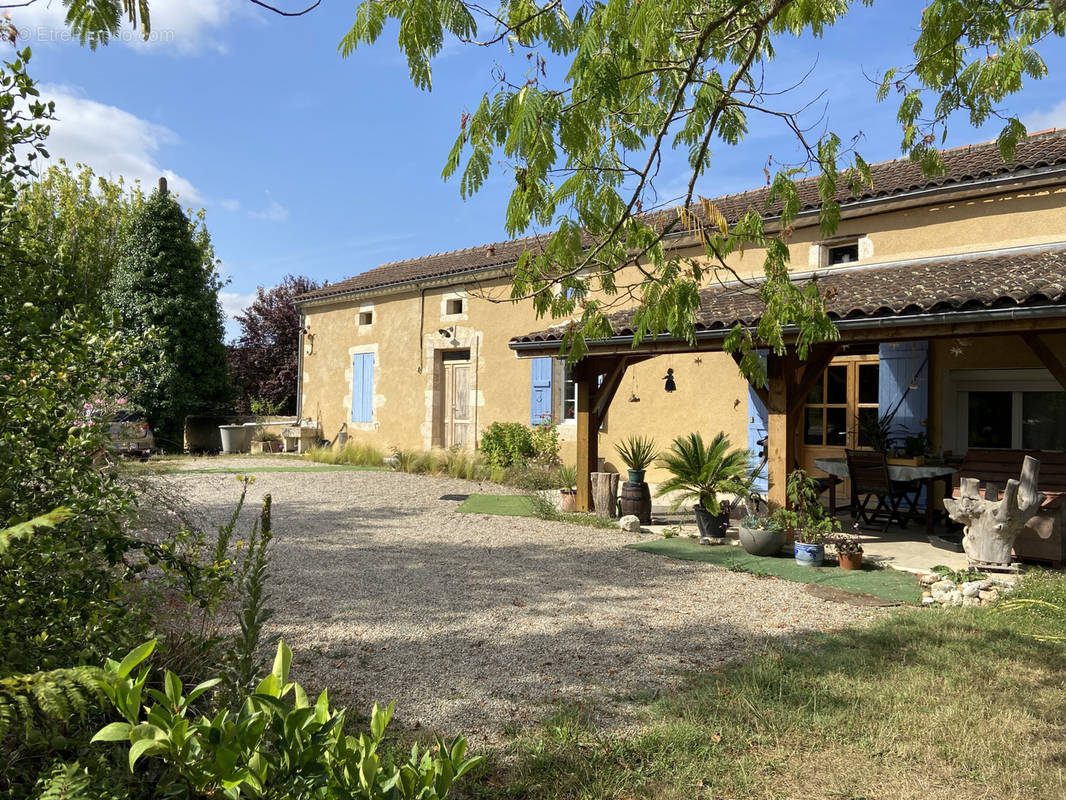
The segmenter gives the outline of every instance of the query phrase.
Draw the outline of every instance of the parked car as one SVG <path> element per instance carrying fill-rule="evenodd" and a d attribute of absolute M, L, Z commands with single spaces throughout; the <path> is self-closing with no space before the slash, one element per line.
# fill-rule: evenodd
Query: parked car
<path fill-rule="evenodd" d="M 136 454 L 146 456 L 155 448 L 154 434 L 144 415 L 137 412 L 119 412 L 114 416 L 109 424 L 109 436 L 112 450 L 119 453 Z"/>

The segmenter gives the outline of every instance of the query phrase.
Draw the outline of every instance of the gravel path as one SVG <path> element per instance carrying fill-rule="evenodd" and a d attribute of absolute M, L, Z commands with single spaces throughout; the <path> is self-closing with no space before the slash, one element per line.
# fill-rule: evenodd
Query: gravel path
<path fill-rule="evenodd" d="M 261 473 L 249 490 L 248 526 L 263 493 L 273 495 L 275 538 L 272 558 L 274 627 L 295 650 L 294 677 L 309 687 L 329 687 L 335 700 L 364 709 L 373 701 L 397 700 L 397 719 L 491 743 L 511 727 L 536 721 L 559 702 L 592 701 L 608 723 L 613 711 L 623 711 L 626 693 L 675 687 L 687 672 L 706 670 L 757 647 L 769 638 L 858 624 L 883 612 L 827 602 L 806 594 L 800 585 L 632 551 L 622 546 L 642 536 L 541 520 L 455 513 L 457 502 L 437 499 L 443 494 L 508 491 L 495 486 L 387 472 L 292 472 Z M 233 476 L 215 474 L 161 476 L 214 526 L 230 515 L 239 490 Z M 215 468 L 239 463 L 213 458 L 202 465 Z"/>

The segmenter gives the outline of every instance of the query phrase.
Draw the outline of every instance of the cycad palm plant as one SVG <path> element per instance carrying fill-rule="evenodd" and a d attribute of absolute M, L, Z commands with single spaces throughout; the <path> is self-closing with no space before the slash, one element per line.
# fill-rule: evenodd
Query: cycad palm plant
<path fill-rule="evenodd" d="M 722 492 L 742 493 L 744 489 L 750 454 L 746 449 L 732 449 L 728 436 L 720 431 L 707 446 L 700 433 L 694 432 L 686 436 L 676 437 L 669 450 L 660 455 L 660 465 L 671 473 L 671 477 L 658 486 L 657 497 L 675 491 L 679 493 L 672 505 L 672 510 L 676 510 L 684 501 L 694 499 L 706 510 L 715 516 L 722 512 L 717 495 Z"/>

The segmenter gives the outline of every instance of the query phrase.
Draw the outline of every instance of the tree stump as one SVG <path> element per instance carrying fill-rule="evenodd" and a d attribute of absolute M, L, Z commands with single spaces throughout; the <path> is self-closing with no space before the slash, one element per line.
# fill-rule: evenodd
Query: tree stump
<path fill-rule="evenodd" d="M 617 505 L 617 494 L 620 477 L 618 473 L 598 472 L 591 473 L 592 494 L 595 513 L 599 515 L 611 518 L 617 518 L 618 514 Z"/>
<path fill-rule="evenodd" d="M 1028 520 L 1038 511 L 1046 497 L 1037 491 L 1039 461 L 1026 455 L 1019 480 L 1009 479 L 1000 499 L 997 487 L 990 484 L 986 486 L 985 497 L 981 497 L 979 489 L 980 481 L 976 478 L 962 478 L 960 482 L 960 495 L 958 499 L 945 498 L 944 503 L 950 518 L 965 525 L 963 547 L 972 565 L 992 565 L 1009 566 L 1014 541 Z"/>

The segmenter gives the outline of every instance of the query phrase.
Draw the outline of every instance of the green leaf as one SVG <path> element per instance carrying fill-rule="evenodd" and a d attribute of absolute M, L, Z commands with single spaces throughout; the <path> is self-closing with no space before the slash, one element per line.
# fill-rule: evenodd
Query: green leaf
<path fill-rule="evenodd" d="M 123 722 L 113 722 L 100 729 L 91 739 L 91 743 L 100 742 L 128 741 L 133 727 L 129 723 Z"/>
<path fill-rule="evenodd" d="M 282 640 L 278 646 L 272 670 L 272 674 L 275 678 L 279 687 L 283 687 L 288 681 L 288 676 L 290 667 L 292 660 L 292 651 Z"/>
<path fill-rule="evenodd" d="M 130 771 L 133 772 L 136 762 L 142 755 L 165 751 L 165 746 L 153 739 L 142 739 L 132 744 L 129 754 L 129 763 Z"/>
<path fill-rule="evenodd" d="M 142 644 L 130 652 L 122 661 L 119 665 L 117 672 L 117 677 L 122 678 L 128 677 L 132 670 L 149 656 L 154 650 L 157 643 L 156 638 Z"/>

